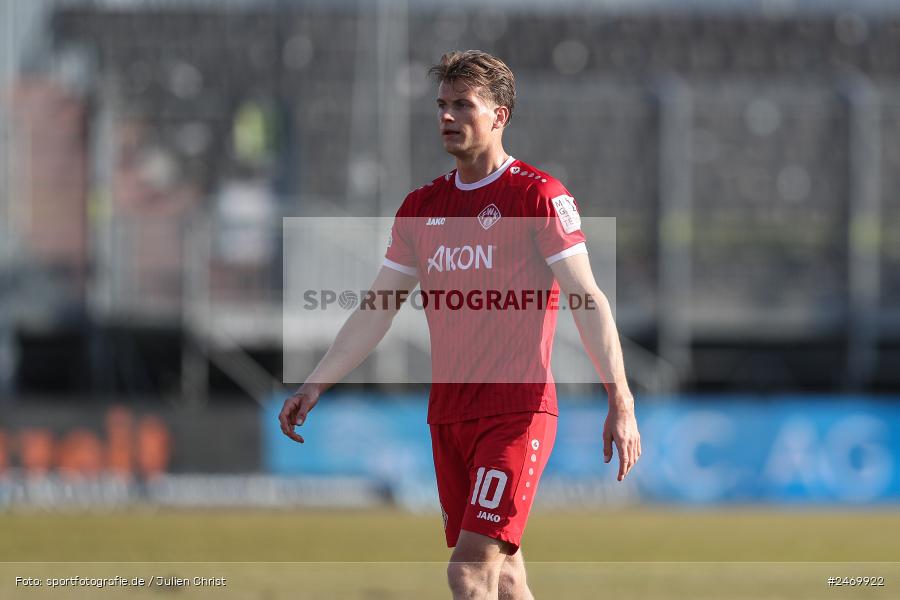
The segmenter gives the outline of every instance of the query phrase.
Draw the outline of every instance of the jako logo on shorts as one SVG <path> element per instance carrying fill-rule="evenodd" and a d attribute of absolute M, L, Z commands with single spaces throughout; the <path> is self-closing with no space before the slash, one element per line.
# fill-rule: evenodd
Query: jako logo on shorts
<path fill-rule="evenodd" d="M 479 511 L 476 518 L 490 521 L 496 523 L 500 523 L 500 517 L 498 515 L 484 511 Z"/>

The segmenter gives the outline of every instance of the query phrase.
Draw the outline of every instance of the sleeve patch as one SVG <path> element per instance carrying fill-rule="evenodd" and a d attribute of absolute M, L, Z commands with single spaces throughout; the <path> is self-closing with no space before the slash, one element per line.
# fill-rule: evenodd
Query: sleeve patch
<path fill-rule="evenodd" d="M 561 195 L 551 199 L 564 231 L 567 235 L 581 228 L 581 219 L 574 202 L 574 198 L 567 195 Z"/>

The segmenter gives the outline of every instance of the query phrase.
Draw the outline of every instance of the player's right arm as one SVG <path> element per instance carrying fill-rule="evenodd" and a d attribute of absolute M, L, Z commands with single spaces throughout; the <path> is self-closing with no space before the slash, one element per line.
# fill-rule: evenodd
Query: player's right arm
<path fill-rule="evenodd" d="M 367 358 L 387 332 L 402 303 L 395 300 L 407 297 L 417 284 L 418 278 L 383 265 L 370 290 L 376 293 L 377 298 L 388 297 L 388 302 L 377 300 L 372 304 L 376 309 L 359 307 L 353 312 L 341 328 L 328 351 L 307 379 L 291 397 L 286 400 L 279 417 L 282 432 L 288 437 L 300 443 L 304 442 L 303 438 L 294 431 L 295 424 L 302 426 L 309 412 L 316 404 L 321 394 L 335 383 L 341 380 Z M 378 290 L 391 292 L 386 296 L 377 295 Z"/>

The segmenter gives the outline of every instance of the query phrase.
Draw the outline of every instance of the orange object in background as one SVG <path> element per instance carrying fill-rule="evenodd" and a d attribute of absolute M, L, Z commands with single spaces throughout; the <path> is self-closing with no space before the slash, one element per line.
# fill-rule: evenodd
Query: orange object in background
<path fill-rule="evenodd" d="M 53 465 L 55 442 L 52 434 L 49 430 L 41 429 L 25 429 L 18 434 L 18 449 L 21 465 L 28 475 L 44 475 L 48 473 Z"/>
<path fill-rule="evenodd" d="M 79 429 L 67 434 L 58 445 L 56 451 L 57 455 L 56 466 L 61 475 L 68 478 L 89 477 L 97 477 L 102 473 L 103 461 L 103 447 L 99 439 L 93 432 L 83 429 Z"/>
<path fill-rule="evenodd" d="M 160 418 L 153 416 L 147 416 L 142 418 L 138 428 L 137 444 L 138 450 L 138 460 L 140 473 L 145 477 L 152 477 L 164 473 L 168 464 L 170 456 L 170 434 L 165 424 Z"/>
<path fill-rule="evenodd" d="M 0 477 L 9 467 L 9 460 L 8 437 L 3 431 L 0 431 Z"/>
<path fill-rule="evenodd" d="M 155 476 L 167 471 L 171 455 L 172 437 L 165 421 L 156 415 L 146 415 L 139 418 L 136 423 L 131 411 L 122 407 L 108 409 L 105 420 L 105 435 L 82 427 L 57 435 L 50 428 L 30 427 L 16 431 L 0 430 L 0 475 L 11 468 L 19 465 L 27 476 L 43 476 L 55 472 L 67 478 L 91 478 L 109 474 L 127 479 L 139 474 L 145 477 Z"/>
<path fill-rule="evenodd" d="M 107 436 L 106 459 L 106 469 L 111 474 L 126 478 L 132 476 L 133 454 L 132 424 L 133 420 L 130 411 L 121 407 L 113 407 L 107 412 L 106 421 Z"/>

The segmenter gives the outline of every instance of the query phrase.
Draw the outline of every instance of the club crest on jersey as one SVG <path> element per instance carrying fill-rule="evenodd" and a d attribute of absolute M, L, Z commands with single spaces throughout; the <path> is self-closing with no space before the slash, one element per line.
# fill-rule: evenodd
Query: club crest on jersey
<path fill-rule="evenodd" d="M 500 211 L 496 205 L 492 203 L 483 209 L 479 214 L 477 218 L 483 229 L 487 230 L 495 224 L 501 217 Z"/>

